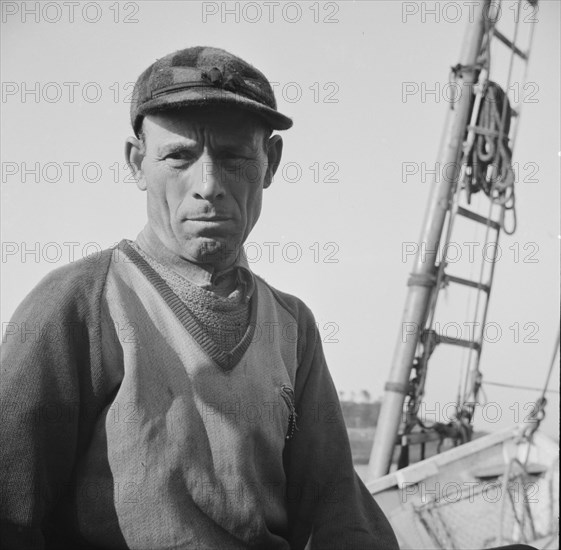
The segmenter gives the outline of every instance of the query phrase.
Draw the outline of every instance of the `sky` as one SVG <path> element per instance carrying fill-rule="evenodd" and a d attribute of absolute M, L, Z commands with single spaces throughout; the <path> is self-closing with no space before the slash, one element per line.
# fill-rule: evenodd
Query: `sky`
<path fill-rule="evenodd" d="M 159 57 L 188 46 L 209 45 L 227 49 L 261 69 L 273 84 L 280 110 L 294 119 L 294 128 L 283 133 L 285 147 L 282 162 L 271 188 L 265 191 L 262 217 L 245 245 L 252 269 L 275 287 L 300 297 L 314 312 L 330 369 L 338 390 L 351 397 L 366 389 L 374 399 L 382 396 L 397 339 L 401 339 L 401 318 L 411 269 L 427 203 L 446 114 L 450 108 L 450 68 L 458 63 L 464 30 L 472 18 L 475 2 L 344 1 L 334 2 L 102 2 L 2 2 L 1 70 L 2 108 L 2 289 L 1 320 L 4 328 L 21 299 L 51 270 L 138 234 L 145 222 L 145 195 L 137 189 L 124 164 L 123 143 L 131 133 L 128 112 L 132 86 L 140 72 Z M 559 325 L 559 240 L 560 2 L 541 0 L 538 9 L 504 0 L 497 26 L 511 37 L 516 17 L 523 50 L 533 20 L 537 21 L 526 85 L 520 64 L 515 64 L 508 97 L 522 109 L 515 150 L 517 232 L 511 236 L 502 234 L 488 316 L 491 331 L 486 334 L 481 363 L 486 399 L 476 413 L 477 428 L 492 431 L 524 420 L 540 392 L 485 385 L 485 381 L 543 387 Z M 429 366 L 426 412 L 441 417 L 455 397 L 466 353 L 439 346 Z M 451 336 L 468 337 L 467 308 L 473 306 L 473 296 L 449 286 L 440 303 L 446 312 L 439 325 Z M 468 245 L 483 236 L 469 223 L 453 237 L 459 255 L 455 273 L 477 278 L 483 255 L 482 246 Z M 559 432 L 559 393 L 551 393 L 544 428 L 553 437 Z M 491 80 L 504 81 L 508 64 L 501 45 L 492 50 Z M 549 388 L 559 388 L 559 369 L 555 369 Z"/>

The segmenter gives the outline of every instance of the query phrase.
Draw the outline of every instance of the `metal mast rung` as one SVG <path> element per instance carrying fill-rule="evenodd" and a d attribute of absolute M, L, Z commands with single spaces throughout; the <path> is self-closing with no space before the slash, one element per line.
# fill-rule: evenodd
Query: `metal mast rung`
<path fill-rule="evenodd" d="M 520 50 L 517 46 L 504 35 L 495 27 L 493 32 L 495 37 L 506 46 L 525 61 L 529 60 L 528 59 L 528 55 Z"/>
<path fill-rule="evenodd" d="M 483 216 L 465 208 L 459 206 L 457 210 L 457 214 L 467 218 L 471 219 L 480 223 L 484 225 L 489 226 L 497 231 L 501 229 L 501 226 L 499 222 Z"/>
<path fill-rule="evenodd" d="M 462 339 L 449 337 L 438 334 L 437 333 L 436 338 L 438 343 L 442 343 L 472 349 L 479 351 L 481 347 L 479 343 L 475 342 L 476 341 Z"/>
<path fill-rule="evenodd" d="M 478 282 L 463 278 L 446 274 L 445 276 L 445 280 L 451 282 L 467 286 L 478 289 L 487 293 L 491 291 L 490 285 L 484 284 Z"/>

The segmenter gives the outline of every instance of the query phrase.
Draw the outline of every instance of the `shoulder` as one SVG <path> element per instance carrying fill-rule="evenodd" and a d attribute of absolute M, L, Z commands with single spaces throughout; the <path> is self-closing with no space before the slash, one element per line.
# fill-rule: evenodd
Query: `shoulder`
<path fill-rule="evenodd" d="M 264 280 L 262 277 L 254 274 L 256 280 L 264 286 L 270 291 L 278 305 L 284 309 L 297 321 L 299 325 L 315 325 L 315 320 L 312 312 L 308 306 L 299 298 L 295 296 L 277 289 Z"/>
<path fill-rule="evenodd" d="M 32 317 L 47 320 L 58 317 L 65 312 L 78 320 L 87 316 L 87 312 L 98 300 L 102 292 L 114 249 L 110 248 L 58 268 L 49 273 L 31 290 L 14 313 L 13 320 L 18 321 L 31 320 Z"/>

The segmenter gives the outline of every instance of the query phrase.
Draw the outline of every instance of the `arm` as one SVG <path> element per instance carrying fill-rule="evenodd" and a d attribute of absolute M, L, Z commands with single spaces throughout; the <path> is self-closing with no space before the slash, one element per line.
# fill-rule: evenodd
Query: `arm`
<path fill-rule="evenodd" d="M 109 262 L 106 254 L 95 263 L 82 261 L 52 272 L 29 294 L 16 311 L 3 336 L 0 394 L 1 412 L 0 433 L 0 458 L 2 465 L 0 476 L 0 514 L 3 548 L 41 549 L 45 547 L 46 540 L 53 536 L 51 519 L 59 501 L 70 490 L 75 462 L 79 452 L 87 444 L 89 428 L 97 410 L 97 398 L 102 382 L 96 371 L 100 366 L 98 304 L 104 278 L 99 271 Z"/>
<path fill-rule="evenodd" d="M 337 395 L 325 361 L 319 334 L 313 322 L 308 322 L 296 382 L 297 432 L 285 447 L 285 466 L 287 474 L 287 497 L 289 510 L 290 538 L 291 548 L 304 548 L 311 533 L 311 548 L 318 549 L 340 548 L 392 550 L 398 548 L 397 540 L 387 519 L 354 471 L 348 437 Z"/>

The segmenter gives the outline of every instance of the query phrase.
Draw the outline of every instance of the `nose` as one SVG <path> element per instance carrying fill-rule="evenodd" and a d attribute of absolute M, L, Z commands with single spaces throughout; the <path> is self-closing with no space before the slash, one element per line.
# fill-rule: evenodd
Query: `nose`
<path fill-rule="evenodd" d="M 199 200 L 205 200 L 210 202 L 214 202 L 221 199 L 225 196 L 225 190 L 222 181 L 219 165 L 209 154 L 205 153 L 197 160 L 198 168 L 195 178 L 195 183 L 192 189 L 193 196 Z"/>

